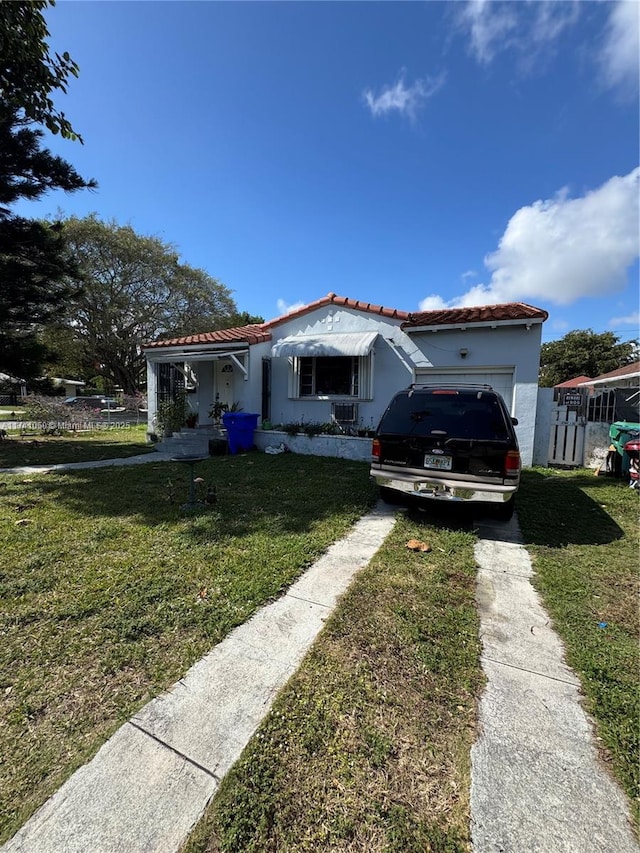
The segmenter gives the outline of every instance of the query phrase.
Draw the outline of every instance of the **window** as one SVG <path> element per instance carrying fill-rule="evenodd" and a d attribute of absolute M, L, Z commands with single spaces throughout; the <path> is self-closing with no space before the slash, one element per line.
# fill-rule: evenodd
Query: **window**
<path fill-rule="evenodd" d="M 373 360 L 372 355 L 362 356 L 307 356 L 289 357 L 289 398 L 294 399 L 314 398 L 318 399 L 337 398 L 353 398 L 361 400 L 371 399 L 371 391 L 373 379 Z"/>
<path fill-rule="evenodd" d="M 299 396 L 359 396 L 360 359 L 354 356 L 342 357 L 302 357 L 298 359 L 299 391 Z"/>

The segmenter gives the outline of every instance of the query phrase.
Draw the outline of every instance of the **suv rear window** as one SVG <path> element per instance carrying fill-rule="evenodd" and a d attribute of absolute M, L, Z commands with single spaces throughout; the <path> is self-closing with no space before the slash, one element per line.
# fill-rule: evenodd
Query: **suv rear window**
<path fill-rule="evenodd" d="M 506 420 L 506 414 L 495 393 L 480 390 L 466 391 L 419 389 L 397 395 L 391 402 L 380 423 L 379 433 L 425 436 L 438 435 L 479 440 L 509 440 L 510 430 Z"/>

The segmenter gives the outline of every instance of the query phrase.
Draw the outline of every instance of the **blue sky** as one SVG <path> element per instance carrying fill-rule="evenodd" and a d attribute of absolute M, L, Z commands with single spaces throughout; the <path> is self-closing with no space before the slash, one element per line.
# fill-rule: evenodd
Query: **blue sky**
<path fill-rule="evenodd" d="M 22 203 L 18 212 L 32 216 L 96 213 L 175 244 L 185 262 L 204 269 L 231 289 L 239 309 L 269 318 L 331 292 L 409 311 L 452 305 L 525 301 L 550 311 L 542 340 L 557 339 L 571 329 L 613 330 L 624 340 L 638 336 L 638 229 L 639 139 L 637 2 L 182 2 L 60 2 L 47 13 L 53 49 L 67 50 L 80 66 L 80 76 L 56 102 L 84 138 L 84 146 L 48 136 L 47 143 L 100 185 L 96 193 L 50 194 L 38 203 Z"/>

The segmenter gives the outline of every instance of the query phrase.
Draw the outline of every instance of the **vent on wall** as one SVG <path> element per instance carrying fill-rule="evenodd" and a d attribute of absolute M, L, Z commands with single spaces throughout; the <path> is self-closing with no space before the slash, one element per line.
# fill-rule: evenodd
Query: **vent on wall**
<path fill-rule="evenodd" d="M 331 413 L 332 421 L 340 423 L 356 423 L 358 418 L 358 403 L 336 403 L 331 404 Z"/>

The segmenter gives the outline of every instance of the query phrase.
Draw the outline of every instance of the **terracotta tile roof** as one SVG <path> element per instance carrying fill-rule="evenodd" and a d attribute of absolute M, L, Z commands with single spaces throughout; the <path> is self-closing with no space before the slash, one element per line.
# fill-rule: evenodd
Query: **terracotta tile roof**
<path fill-rule="evenodd" d="M 408 320 L 411 314 L 393 308 L 389 308 L 364 301 L 356 300 L 345 297 L 338 296 L 331 291 L 327 296 L 321 298 L 287 314 L 282 315 L 266 323 L 269 328 L 298 317 L 324 306 L 333 305 L 353 309 L 386 317 L 403 320 Z"/>
<path fill-rule="evenodd" d="M 549 314 L 543 310 L 521 302 L 480 306 L 442 309 L 416 313 L 412 313 L 407 322 L 403 323 L 402 329 L 423 326 L 470 324 L 482 322 L 537 319 L 546 320 Z"/>
<path fill-rule="evenodd" d="M 585 375 L 583 375 L 565 381 L 554 386 L 556 388 L 568 388 L 575 387 L 581 384 L 593 381 L 592 378 Z"/>
<path fill-rule="evenodd" d="M 271 335 L 264 324 L 251 324 L 245 326 L 168 339 L 152 342 L 145 344 L 146 348 L 157 347 L 181 346 L 211 343 L 213 344 L 240 343 L 254 344 L 271 340 Z"/>
<path fill-rule="evenodd" d="M 411 313 L 329 293 L 328 295 L 288 313 L 262 324 L 256 324 L 152 342 L 145 344 L 146 348 L 208 344 L 242 343 L 253 344 L 270 341 L 272 328 L 325 306 L 333 305 L 402 321 L 402 329 L 428 325 L 452 325 L 505 320 L 547 319 L 547 312 L 524 303 L 510 303 L 477 307 L 439 310 L 416 313 Z"/>

